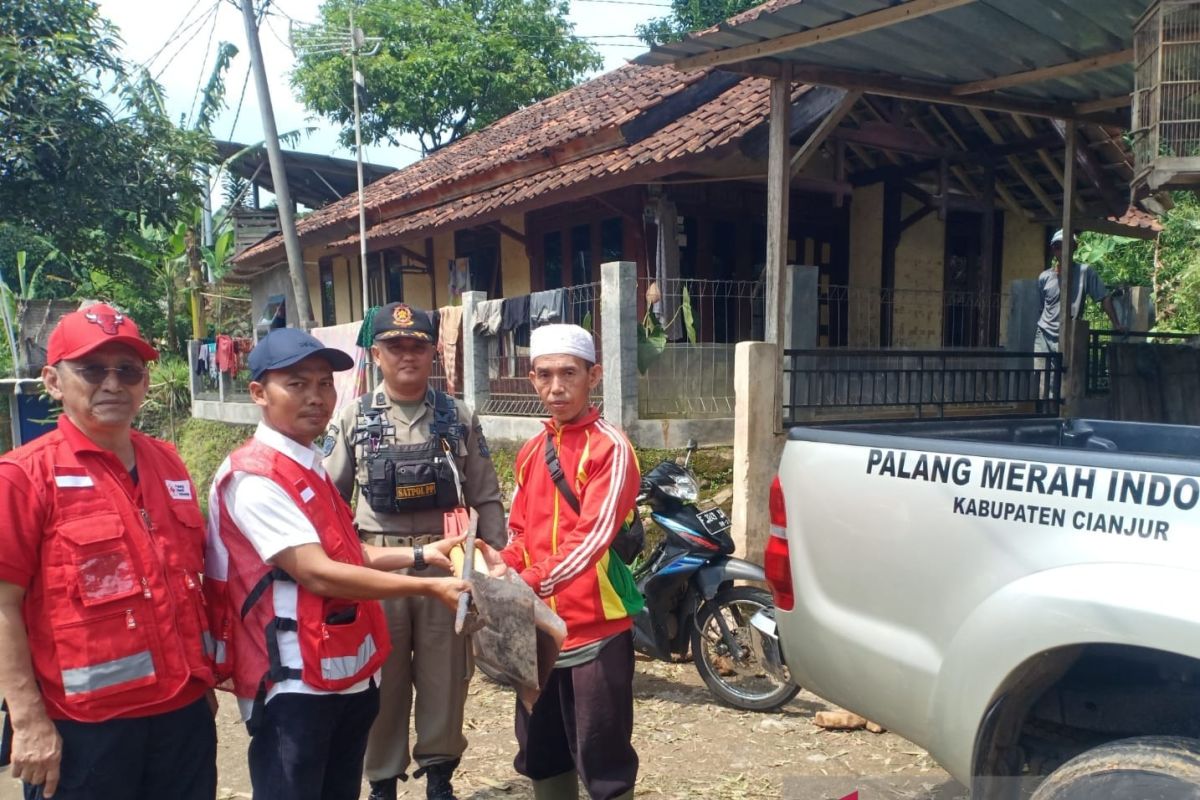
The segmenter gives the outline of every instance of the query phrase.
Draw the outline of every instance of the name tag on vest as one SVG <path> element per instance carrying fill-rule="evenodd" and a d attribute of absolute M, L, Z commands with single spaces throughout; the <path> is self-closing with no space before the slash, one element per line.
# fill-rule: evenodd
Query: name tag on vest
<path fill-rule="evenodd" d="M 175 500 L 192 500 L 193 496 L 190 483 L 189 481 L 181 481 L 165 480 L 165 484 L 170 497 Z"/>
<path fill-rule="evenodd" d="M 94 487 L 94 481 L 83 467 L 56 466 L 54 468 L 55 485 L 60 488 L 85 488 Z"/>

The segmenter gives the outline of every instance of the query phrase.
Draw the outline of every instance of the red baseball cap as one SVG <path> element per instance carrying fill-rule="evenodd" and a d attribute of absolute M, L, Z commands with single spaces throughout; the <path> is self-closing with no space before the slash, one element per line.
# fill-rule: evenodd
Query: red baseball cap
<path fill-rule="evenodd" d="M 133 320 L 110 306 L 103 304 L 96 304 L 63 316 L 49 337 L 47 348 L 47 364 L 53 366 L 63 360 L 72 360 L 83 356 L 106 344 L 115 343 L 126 345 L 132 349 L 145 361 L 157 360 L 159 353 L 141 337 L 138 327 Z"/>

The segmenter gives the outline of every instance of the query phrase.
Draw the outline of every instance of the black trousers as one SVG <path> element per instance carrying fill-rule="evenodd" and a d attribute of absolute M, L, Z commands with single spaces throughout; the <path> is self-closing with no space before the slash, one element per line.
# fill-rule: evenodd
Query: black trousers
<path fill-rule="evenodd" d="M 631 632 L 625 632 L 609 641 L 594 660 L 578 666 L 553 670 L 545 688 L 529 714 L 518 701 L 516 717 L 516 732 L 519 748 L 514 764 L 516 771 L 534 780 L 547 779 L 573 771 L 578 773 L 592 800 L 611 800 L 633 789 L 639 766 L 638 757 L 631 743 L 633 724 L 633 649 Z"/>
<path fill-rule="evenodd" d="M 351 694 L 312 695 L 292 693 L 279 694 L 268 702 L 262 711 L 261 727 L 253 734 L 249 748 L 249 767 L 254 800 L 357 800 L 360 795 L 367 735 L 379 709 L 379 690 L 373 685 L 365 691 Z"/>
<path fill-rule="evenodd" d="M 213 800 L 217 788 L 215 723 L 206 699 L 202 699 L 179 710 L 148 717 L 112 720 L 99 723 L 54 721 L 63 742 L 61 779 L 53 800 Z M 43 800 L 42 788 L 24 784 L 25 800 Z"/>

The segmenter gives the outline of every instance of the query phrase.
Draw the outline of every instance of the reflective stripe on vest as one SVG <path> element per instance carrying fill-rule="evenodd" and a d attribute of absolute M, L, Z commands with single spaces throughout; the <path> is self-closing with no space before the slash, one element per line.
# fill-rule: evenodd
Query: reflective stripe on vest
<path fill-rule="evenodd" d="M 328 680 L 337 680 L 349 678 L 364 668 L 377 651 L 377 647 L 372 635 L 368 633 L 354 656 L 331 657 L 321 659 L 321 666 L 323 677 Z"/>
<path fill-rule="evenodd" d="M 155 675 L 155 671 L 151 654 L 148 649 L 131 655 L 89 666 L 61 670 L 64 689 L 67 696 L 92 692 Z"/>
<path fill-rule="evenodd" d="M 216 640 L 209 631 L 202 631 L 202 635 L 204 650 L 207 656 L 217 664 L 225 664 L 226 647 L 225 642 Z"/>

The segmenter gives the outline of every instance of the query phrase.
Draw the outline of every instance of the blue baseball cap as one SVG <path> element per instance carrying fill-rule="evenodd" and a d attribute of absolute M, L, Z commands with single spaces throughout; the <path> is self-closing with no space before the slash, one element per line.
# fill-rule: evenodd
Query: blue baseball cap
<path fill-rule="evenodd" d="M 333 371 L 342 371 L 352 369 L 355 365 L 354 361 L 346 352 L 326 346 L 313 336 L 297 328 L 281 328 L 272 331 L 258 342 L 249 355 L 248 362 L 252 380 L 258 381 L 266 371 L 285 368 L 312 356 L 320 356 L 326 359 Z"/>

